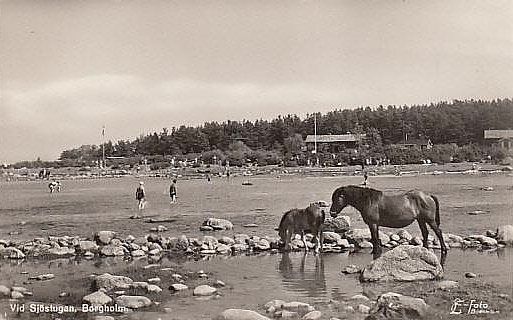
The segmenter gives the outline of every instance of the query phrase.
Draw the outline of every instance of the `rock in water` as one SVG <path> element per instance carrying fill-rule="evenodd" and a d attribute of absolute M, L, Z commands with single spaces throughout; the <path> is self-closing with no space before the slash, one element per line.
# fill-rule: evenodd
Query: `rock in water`
<path fill-rule="evenodd" d="M 377 299 L 377 303 L 373 306 L 368 317 L 364 318 L 367 320 L 390 319 L 426 319 L 432 313 L 430 308 L 423 299 L 406 296 L 397 293 L 389 292 L 384 294 L 383 294 Z"/>
<path fill-rule="evenodd" d="M 500 243 L 508 245 L 513 245 L 513 225 L 503 225 L 498 227 L 497 232 L 497 236 L 496 240 Z"/>
<path fill-rule="evenodd" d="M 233 229 L 233 225 L 230 221 L 223 219 L 214 218 L 210 218 L 205 221 L 204 220 L 203 226 L 209 226 L 213 228 L 215 230 L 231 230 Z"/>
<path fill-rule="evenodd" d="M 129 278 L 124 276 L 119 276 L 113 275 L 106 273 L 95 277 L 93 283 L 93 287 L 97 289 L 103 288 L 107 290 L 112 290 L 110 289 L 118 288 L 127 289 L 131 287 L 133 280 Z"/>
<path fill-rule="evenodd" d="M 423 247 L 407 245 L 400 245 L 384 254 L 369 265 L 365 267 L 361 275 L 360 280 L 364 282 L 377 281 L 387 281 L 391 280 L 402 281 L 407 281 L 426 280 L 440 278 L 443 274 L 443 270 L 435 254 Z"/>
<path fill-rule="evenodd" d="M 260 314 L 254 311 L 249 310 L 237 309 L 228 309 L 224 311 L 215 319 L 220 320 L 271 320 L 271 319 Z"/>
<path fill-rule="evenodd" d="M 144 296 L 130 296 L 122 295 L 124 296 L 120 296 L 116 299 L 116 303 L 120 306 L 125 307 L 132 309 L 136 309 L 148 306 L 152 304 L 151 300 L 148 298 Z"/>
<path fill-rule="evenodd" d="M 195 296 L 208 296 L 212 295 L 217 292 L 217 289 L 207 285 L 200 285 L 194 289 L 193 294 Z"/>

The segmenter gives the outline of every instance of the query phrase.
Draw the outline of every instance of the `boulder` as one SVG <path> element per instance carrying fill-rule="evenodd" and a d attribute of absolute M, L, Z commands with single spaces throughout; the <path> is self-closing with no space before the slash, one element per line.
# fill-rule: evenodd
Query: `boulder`
<path fill-rule="evenodd" d="M 388 281 L 392 280 L 401 281 L 409 281 L 424 280 L 440 278 L 444 272 L 439 262 L 437 257 L 434 253 L 423 247 L 407 245 L 401 245 L 385 253 L 380 257 L 369 264 L 362 272 L 360 280 L 365 282 L 369 281 Z"/>
<path fill-rule="evenodd" d="M 343 233 L 349 230 L 351 226 L 350 217 L 348 216 L 338 216 L 334 218 L 330 217 L 326 218 L 323 224 L 322 230 L 325 231 L 329 231 L 339 233 Z"/>
<path fill-rule="evenodd" d="M 356 229 L 349 230 L 345 235 L 347 239 L 358 244 L 363 241 L 370 241 L 371 239 L 371 234 L 369 229 L 367 228 L 360 229 L 358 228 L 354 228 Z M 390 240 L 389 236 L 383 232 L 379 230 L 379 237 L 383 245 L 389 242 Z"/>
<path fill-rule="evenodd" d="M 436 284 L 436 288 L 443 290 L 449 290 L 458 287 L 458 282 L 449 280 L 444 280 L 442 281 L 441 281 Z"/>
<path fill-rule="evenodd" d="M 371 308 L 369 316 L 364 319 L 368 320 L 389 319 L 428 319 L 429 315 L 432 313 L 430 308 L 423 299 L 406 296 L 397 293 L 389 292 L 379 296 L 375 305 Z"/>
<path fill-rule="evenodd" d="M 208 285 L 199 285 L 194 289 L 193 294 L 195 296 L 208 296 L 212 295 L 217 292 L 217 289 Z"/>
<path fill-rule="evenodd" d="M 266 239 L 259 239 L 255 244 L 254 248 L 257 250 L 263 251 L 271 249 L 270 248 L 270 244 L 268 240 Z"/>
<path fill-rule="evenodd" d="M 231 253 L 231 251 L 232 251 L 230 246 L 225 244 L 219 243 L 217 246 L 216 251 L 217 253 L 226 254 Z"/>
<path fill-rule="evenodd" d="M 79 247 L 80 251 L 87 251 L 94 252 L 98 251 L 99 247 L 95 242 L 91 241 L 79 241 Z"/>
<path fill-rule="evenodd" d="M 213 228 L 215 230 L 231 230 L 233 229 L 233 225 L 230 221 L 223 219 L 213 218 L 209 218 L 203 222 L 203 226 L 209 226 Z"/>
<path fill-rule="evenodd" d="M 337 233 L 330 231 L 324 231 L 323 234 L 324 242 L 327 243 L 336 243 L 341 240 L 342 240 L 342 237 Z"/>
<path fill-rule="evenodd" d="M 494 239 L 483 235 L 470 235 L 472 236 L 468 236 L 467 239 L 480 241 L 479 242 L 483 245 L 486 246 L 497 246 L 498 242 Z"/>
<path fill-rule="evenodd" d="M 132 309 L 138 309 L 143 307 L 150 306 L 152 303 L 150 299 L 144 296 L 133 296 L 123 295 L 118 297 L 115 301 L 118 306 L 125 307 Z"/>
<path fill-rule="evenodd" d="M 407 230 L 401 229 L 403 230 L 400 230 L 396 233 L 400 238 L 405 240 L 409 242 L 413 237 Z"/>
<path fill-rule="evenodd" d="M 343 268 L 341 272 L 345 274 L 352 274 L 361 272 L 361 267 L 360 267 L 356 265 L 352 265 L 352 264 Z"/>
<path fill-rule="evenodd" d="M 304 315 L 301 319 L 304 320 L 316 320 L 321 319 L 322 315 L 323 314 L 319 311 L 315 311 L 317 310 L 313 311 L 312 311 Z"/>
<path fill-rule="evenodd" d="M 35 276 L 32 276 L 27 279 L 31 280 L 41 280 L 39 281 L 49 280 L 55 278 L 55 275 L 51 273 L 47 274 L 43 274 Z"/>
<path fill-rule="evenodd" d="M 219 240 L 218 238 L 218 242 L 226 245 L 232 245 L 236 242 L 235 241 L 233 238 L 226 236 L 222 236 Z"/>
<path fill-rule="evenodd" d="M 499 243 L 509 245 L 513 245 L 513 225 L 502 225 L 497 228 L 497 237 L 496 239 Z"/>
<path fill-rule="evenodd" d="M 215 319 L 220 320 L 271 320 L 271 319 L 260 314 L 254 311 L 249 310 L 237 309 L 228 309 L 224 311 Z"/>
<path fill-rule="evenodd" d="M 210 226 L 200 226 L 199 229 L 201 231 L 214 231 L 214 228 Z"/>
<path fill-rule="evenodd" d="M 48 254 L 50 255 L 61 256 L 68 256 L 73 255 L 75 254 L 75 250 L 74 248 L 64 247 L 56 247 L 48 250 Z"/>
<path fill-rule="evenodd" d="M 90 294 L 83 297 L 83 301 L 86 302 L 91 305 L 101 305 L 108 304 L 112 302 L 112 298 L 111 298 L 105 293 L 103 289 L 100 289 L 100 290 Z"/>
<path fill-rule="evenodd" d="M 5 248 L 0 248 L 0 257 L 5 257 L 11 259 L 23 259 L 25 258 L 25 254 L 20 250 L 14 247 L 9 247 Z"/>
<path fill-rule="evenodd" d="M 174 283 L 176 284 L 172 284 L 169 288 L 170 290 L 175 292 L 180 291 L 186 290 L 189 288 L 186 285 L 178 283 Z"/>
<path fill-rule="evenodd" d="M 305 314 L 314 310 L 314 309 L 310 304 L 301 302 L 294 301 L 292 302 L 287 302 L 282 305 L 282 309 L 285 310 L 293 312 L 297 312 L 299 314 Z"/>
<path fill-rule="evenodd" d="M 127 289 L 131 287 L 133 280 L 128 277 L 112 275 L 108 273 L 103 274 L 95 277 L 93 281 L 93 288 L 98 289 L 103 288 L 108 291 L 115 288 Z"/>
<path fill-rule="evenodd" d="M 149 284 L 146 289 L 148 293 L 159 293 L 163 291 L 159 286 L 153 284 Z"/>
<path fill-rule="evenodd" d="M 98 244 L 105 245 L 109 244 L 114 237 L 116 236 L 116 232 L 112 231 L 98 231 L 95 235 L 95 240 Z"/>
<path fill-rule="evenodd" d="M 142 250 L 135 250 L 131 252 L 131 255 L 134 257 L 138 257 L 146 255 L 144 254 L 146 253 Z"/>
<path fill-rule="evenodd" d="M 115 320 L 115 318 L 111 316 L 96 316 L 92 319 L 95 320 Z"/>
<path fill-rule="evenodd" d="M 100 251 L 101 255 L 106 256 L 123 256 L 125 252 L 125 251 L 124 247 L 120 246 L 108 245 L 104 246 L 100 249 Z"/>
<path fill-rule="evenodd" d="M 0 285 L 0 296 L 10 296 L 10 294 L 11 290 L 7 287 L 4 285 Z"/>

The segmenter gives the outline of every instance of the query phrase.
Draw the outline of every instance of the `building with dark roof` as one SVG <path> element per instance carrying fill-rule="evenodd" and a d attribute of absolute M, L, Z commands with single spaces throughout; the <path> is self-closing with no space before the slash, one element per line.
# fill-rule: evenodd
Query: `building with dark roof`
<path fill-rule="evenodd" d="M 485 141 L 489 143 L 491 145 L 506 149 L 511 150 L 513 149 L 513 130 L 485 130 L 484 133 L 484 137 Z"/>

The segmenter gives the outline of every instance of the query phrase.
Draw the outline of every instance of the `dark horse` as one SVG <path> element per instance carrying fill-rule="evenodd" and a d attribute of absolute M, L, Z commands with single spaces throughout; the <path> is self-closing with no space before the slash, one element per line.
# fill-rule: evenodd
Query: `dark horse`
<path fill-rule="evenodd" d="M 322 226 L 324 222 L 325 216 L 324 210 L 321 209 L 321 203 L 311 203 L 306 209 L 292 209 L 284 213 L 278 228 L 280 237 L 285 244 L 285 250 L 290 249 L 290 240 L 294 234 L 300 234 L 305 246 L 305 250 L 308 250 L 305 239 L 305 232 L 309 232 L 312 233 L 316 241 L 315 252 L 319 252 L 322 247 L 323 238 L 322 235 Z"/>
<path fill-rule="evenodd" d="M 432 195 L 427 195 L 421 191 L 416 190 L 412 190 L 403 194 L 387 196 L 380 191 L 374 189 L 355 186 L 343 186 L 335 190 L 332 195 L 332 204 L 330 210 L 331 217 L 336 217 L 341 210 L 348 205 L 352 206 L 360 212 L 364 221 L 369 227 L 371 234 L 371 241 L 373 245 L 373 253 L 376 258 L 381 254 L 381 246 L 378 230 L 379 226 L 395 228 L 400 228 L 408 226 L 416 219 L 423 235 L 423 246 L 428 248 L 428 230 L 426 224 L 430 226 L 438 238 L 440 242 L 442 254 L 442 261 L 445 260 L 447 249 L 445 245 L 440 227 L 439 203 L 437 198 Z"/>

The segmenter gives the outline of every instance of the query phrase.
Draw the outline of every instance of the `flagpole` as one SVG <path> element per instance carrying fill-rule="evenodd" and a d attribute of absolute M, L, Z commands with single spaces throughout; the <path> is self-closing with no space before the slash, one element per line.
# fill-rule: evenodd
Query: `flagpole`
<path fill-rule="evenodd" d="M 106 167 L 105 166 L 105 124 L 102 128 L 102 168 Z"/>

